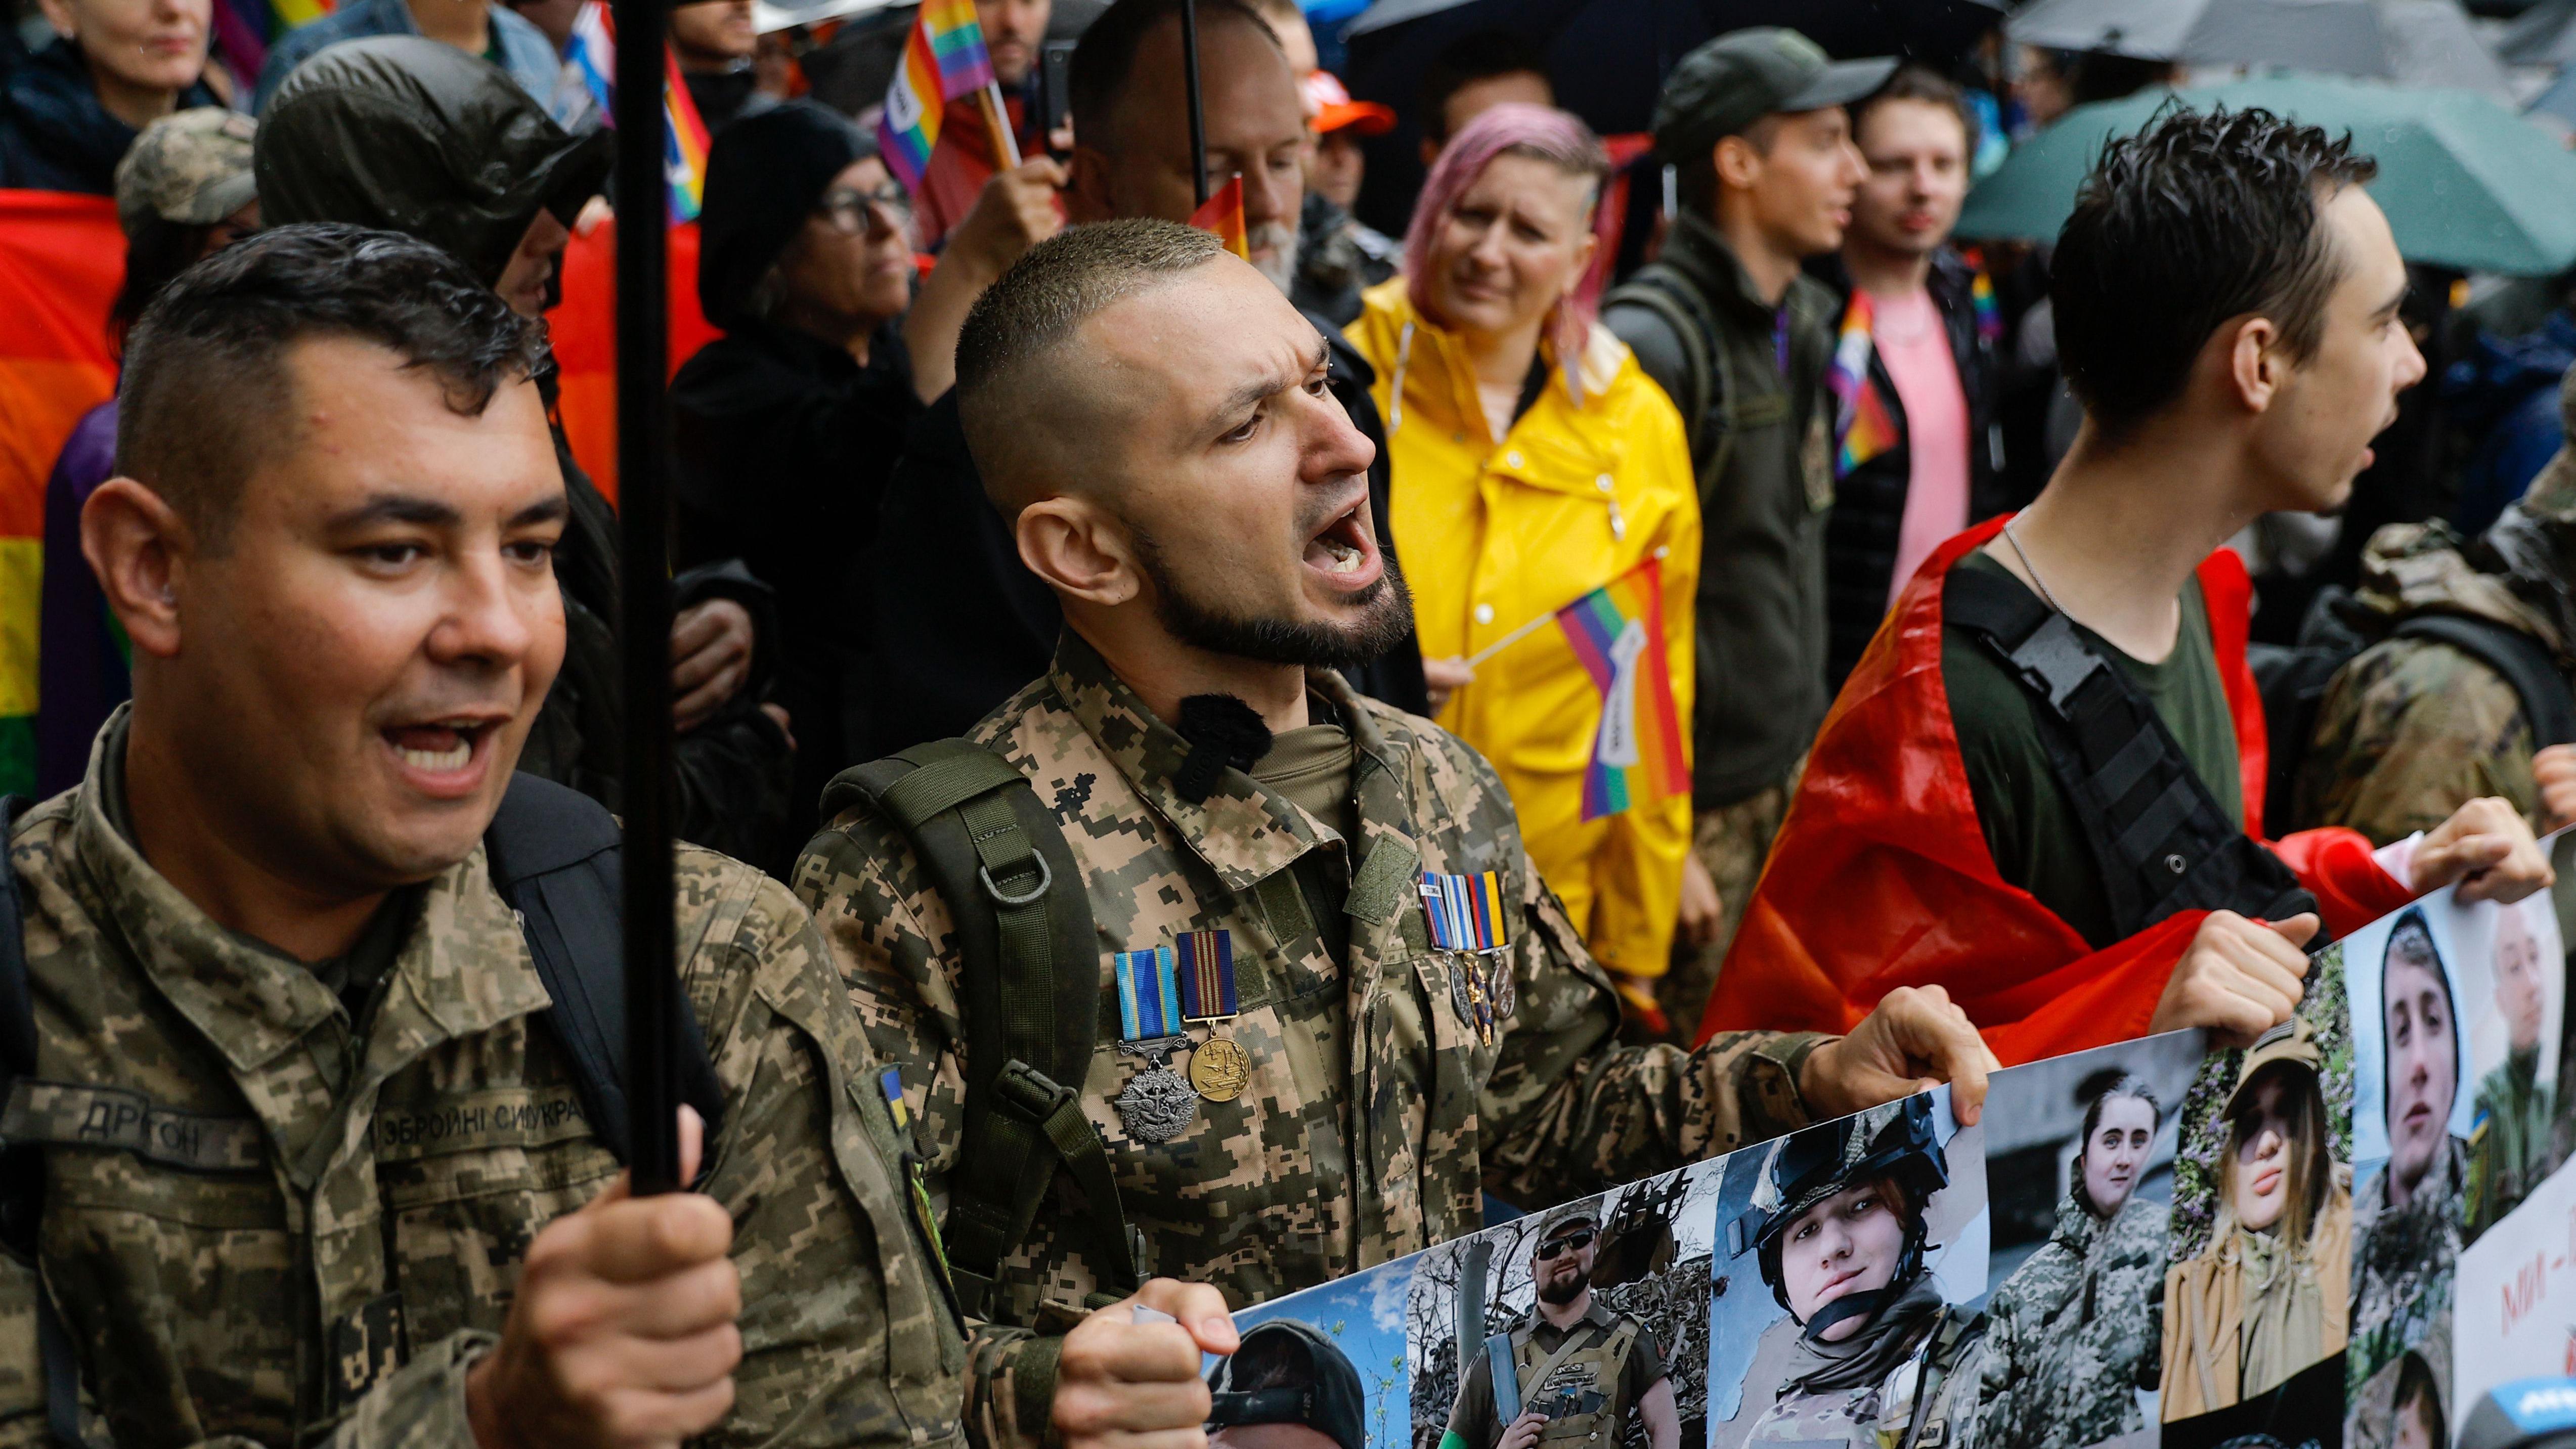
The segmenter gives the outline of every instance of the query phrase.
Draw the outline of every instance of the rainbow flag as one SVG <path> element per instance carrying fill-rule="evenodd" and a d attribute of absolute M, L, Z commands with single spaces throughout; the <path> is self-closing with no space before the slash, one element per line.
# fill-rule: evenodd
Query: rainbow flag
<path fill-rule="evenodd" d="M 938 135 L 947 102 L 993 84 L 994 74 L 971 0 L 927 0 L 920 8 L 906 45 L 903 63 L 890 81 L 879 129 L 883 158 L 908 191 L 918 191 Z"/>
<path fill-rule="evenodd" d="M 1659 562 L 1653 558 L 1557 612 L 1555 618 L 1602 697 L 1602 716 L 1585 778 L 1581 818 L 1588 821 L 1619 813 L 1640 802 L 1685 793 L 1691 788 L 1682 727 L 1670 681 Z"/>
<path fill-rule="evenodd" d="M 666 47 L 664 96 L 665 150 L 669 219 L 674 225 L 696 220 L 702 205 L 709 133 L 687 89 L 674 53 Z M 605 124 L 614 126 L 615 102 L 616 41 L 614 17 L 603 0 L 589 0 L 577 14 L 566 58 L 578 67 Z"/>
<path fill-rule="evenodd" d="M 1994 287 L 1989 276 L 1981 267 L 1974 272 L 1971 284 L 1971 302 L 1976 332 L 1981 341 L 1992 346 L 2000 341 L 2003 329 Z"/>
<path fill-rule="evenodd" d="M 1867 292 L 1855 288 L 1844 316 L 1827 381 L 1837 400 L 1835 478 L 1845 477 L 1860 464 L 1894 447 L 1902 437 L 1869 371 L 1874 349 L 1873 333 L 1874 309 Z"/>
<path fill-rule="evenodd" d="M 1215 233 L 1225 242 L 1227 250 L 1249 262 L 1248 228 L 1244 217 L 1241 174 L 1237 173 L 1192 214 L 1188 224 Z"/>

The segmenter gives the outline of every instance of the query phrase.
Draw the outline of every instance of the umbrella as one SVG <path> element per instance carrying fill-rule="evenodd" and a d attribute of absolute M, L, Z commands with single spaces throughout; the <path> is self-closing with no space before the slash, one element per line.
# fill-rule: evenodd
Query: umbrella
<path fill-rule="evenodd" d="M 1964 236 L 2049 240 L 2055 238 L 2106 138 L 2139 131 L 2172 99 L 2193 107 L 2263 108 L 2332 131 L 2351 131 L 2357 149 L 2377 158 L 2381 172 L 2368 188 L 2388 215 L 2399 249 L 2411 261 L 2516 275 L 2554 274 L 2576 260 L 2576 160 L 2555 137 L 2485 97 L 2450 91 L 2403 89 L 2359 81 L 2280 75 L 2173 93 L 2155 92 L 2078 108 L 2012 154 L 1968 199 L 1957 230 Z"/>
<path fill-rule="evenodd" d="M 2505 98 L 2505 77 L 2454 0 L 2039 0 L 2009 22 L 2006 33 L 2020 44 L 2075 51 L 2093 50 L 2186 64 L 2266 66 L 2430 84 L 2461 85 Z"/>
<path fill-rule="evenodd" d="M 2505 62 L 2518 65 L 2560 66 L 2576 60 L 2576 0 L 2543 0 L 2509 22 L 2497 39 L 2496 52 Z"/>

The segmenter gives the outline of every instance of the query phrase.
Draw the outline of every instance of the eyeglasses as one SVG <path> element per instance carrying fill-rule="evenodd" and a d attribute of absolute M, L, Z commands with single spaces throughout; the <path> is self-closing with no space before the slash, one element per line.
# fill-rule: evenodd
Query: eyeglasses
<path fill-rule="evenodd" d="M 909 195 L 898 181 L 890 180 L 867 192 L 849 188 L 836 188 L 825 193 L 817 210 L 836 230 L 851 236 L 867 235 L 880 224 L 886 231 L 899 231 L 910 222 L 912 211 Z"/>
<path fill-rule="evenodd" d="M 1567 1250 L 1580 1251 L 1591 1246 L 1596 1238 L 1592 1230 L 1583 1230 L 1544 1242 L 1536 1249 L 1535 1258 L 1540 1261 L 1552 1260 Z"/>

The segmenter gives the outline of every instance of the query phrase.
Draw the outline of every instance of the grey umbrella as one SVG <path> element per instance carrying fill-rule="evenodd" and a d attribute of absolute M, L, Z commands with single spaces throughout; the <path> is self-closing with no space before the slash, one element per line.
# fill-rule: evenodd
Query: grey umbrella
<path fill-rule="evenodd" d="M 2007 35 L 2022 44 L 2076 51 L 2094 50 L 2187 64 L 2244 64 L 2387 78 L 2391 63 L 2377 8 L 2368 0 L 2039 0 L 2007 23 Z"/>

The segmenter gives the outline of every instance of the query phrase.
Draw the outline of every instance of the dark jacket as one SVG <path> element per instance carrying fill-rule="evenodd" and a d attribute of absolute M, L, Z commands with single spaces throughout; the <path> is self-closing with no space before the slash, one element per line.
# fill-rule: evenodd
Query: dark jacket
<path fill-rule="evenodd" d="M 504 71 L 442 43 L 411 36 L 343 41 L 301 65 L 279 90 L 258 135 L 253 163 L 268 225 L 331 220 L 401 231 L 444 247 L 493 282 L 541 206 L 568 220 L 605 179 L 609 158 L 608 132 L 570 137 Z M 558 426 L 555 441 L 571 509 L 554 561 L 567 632 L 565 663 L 529 736 L 518 768 L 580 790 L 616 810 L 621 800 L 623 685 L 617 637 L 620 562 L 615 514 L 574 459 Z M 776 624 L 767 588 L 735 564 L 687 571 L 674 581 L 674 608 L 731 596 L 752 612 L 759 635 L 753 678 L 714 716 L 676 741 L 676 832 L 681 838 L 744 859 L 759 860 L 787 819 L 788 741 L 757 705 L 774 664 Z M 555 381 L 550 363 L 539 382 L 553 417 Z"/>
<path fill-rule="evenodd" d="M 1828 628 L 1827 683 L 1837 692 L 1887 614 L 1903 516 L 1910 488 L 1911 450 L 1902 401 L 1882 358 L 1872 349 L 1869 374 L 1898 430 L 1899 441 L 1838 479 L 1825 539 Z M 1999 376 L 1995 339 L 1980 332 L 1973 299 L 1976 270 L 1946 246 L 1935 254 L 1927 288 L 1941 314 L 1968 408 L 1970 524 L 2005 510 L 1992 424 Z M 1811 269 L 1847 309 L 1852 288 L 1838 256 L 1830 256 Z"/>
<path fill-rule="evenodd" d="M 779 595 L 779 701 L 790 711 L 798 746 L 788 848 L 801 847 L 817 822 L 808 818 L 832 774 L 865 758 L 865 715 L 848 712 L 871 692 L 863 662 L 868 643 L 865 585 L 857 566 L 874 536 L 889 476 L 918 408 L 899 329 L 889 324 L 871 339 L 869 364 L 863 367 L 841 346 L 768 322 L 749 319 L 695 354 L 673 380 L 671 402 L 675 447 L 675 562 L 687 566 L 738 557 Z"/>
<path fill-rule="evenodd" d="M 882 756 L 930 740 L 960 735 L 1051 666 L 1063 621 L 1056 597 L 1019 559 L 1010 529 L 989 502 L 963 435 L 953 389 L 916 419 L 891 478 L 868 565 L 875 693 L 868 703 L 871 754 Z M 1331 346 L 1330 388 L 1377 451 L 1370 470 L 1372 508 L 1381 551 L 1394 560 L 1387 529 L 1388 467 L 1384 430 L 1369 390 L 1375 373 L 1334 328 L 1310 316 Z M 1429 713 L 1418 643 L 1409 630 L 1404 640 L 1379 660 L 1347 673 L 1354 688 L 1416 715 Z"/>
<path fill-rule="evenodd" d="M 1291 300 L 1305 313 L 1333 324 L 1328 331 L 1345 327 L 1358 318 L 1362 310 L 1361 292 L 1393 275 L 1400 260 L 1400 245 L 1362 226 L 1320 192 L 1306 191 L 1299 221 L 1299 253 Z"/>
<path fill-rule="evenodd" d="M 139 132 L 106 110 L 100 102 L 80 48 L 68 38 L 59 38 L 21 61 L 0 78 L 0 188 L 114 195 L 114 168 Z M 222 104 L 201 80 L 184 90 L 175 102 L 180 109 Z"/>
<path fill-rule="evenodd" d="M 1824 521 L 1832 500 L 1828 438 L 1831 420 L 1825 381 L 1835 309 L 1832 293 L 1809 277 L 1797 276 L 1777 308 L 1757 295 L 1732 252 L 1706 220 L 1685 214 L 1677 218 L 1659 258 L 1605 298 L 1601 318 L 1683 410 L 1698 478 L 1704 537 L 1694 644 L 1698 661 L 1694 727 L 1694 803 L 1701 811 L 1734 804 L 1782 781 L 1815 737 L 1827 707 Z"/>

